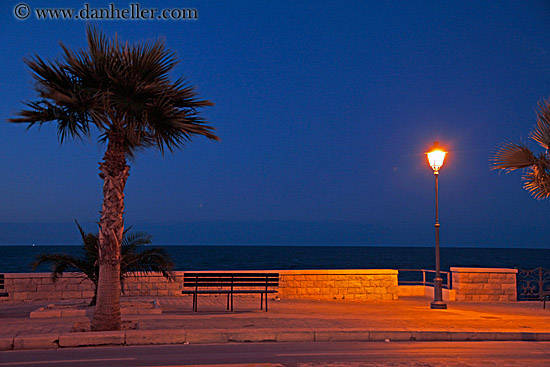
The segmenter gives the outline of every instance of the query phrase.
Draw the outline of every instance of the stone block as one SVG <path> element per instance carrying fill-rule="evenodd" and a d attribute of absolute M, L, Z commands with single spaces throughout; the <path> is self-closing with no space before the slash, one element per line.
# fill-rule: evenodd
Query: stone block
<path fill-rule="evenodd" d="M 379 299 L 380 298 L 378 294 L 368 294 L 366 295 L 367 301 L 374 301 Z"/>
<path fill-rule="evenodd" d="M 28 292 L 15 292 L 12 294 L 13 300 L 19 301 L 20 300 L 25 300 L 29 299 L 29 295 Z"/>
<path fill-rule="evenodd" d="M 26 349 L 52 349 L 58 347 L 57 342 L 57 335 L 28 335 L 15 337 L 13 341 L 13 349 L 19 350 Z"/>
<path fill-rule="evenodd" d="M 186 332 L 183 330 L 179 330 L 176 329 L 172 330 L 130 330 L 126 331 L 125 345 L 142 345 L 165 344 L 182 344 L 186 342 Z"/>
<path fill-rule="evenodd" d="M 383 341 L 387 340 L 394 341 L 410 341 L 414 333 L 410 331 L 370 331 L 369 340 L 372 341 Z"/>
<path fill-rule="evenodd" d="M 320 293 L 320 289 L 318 288 L 309 288 L 308 291 L 309 294 L 312 295 L 319 295 Z"/>
<path fill-rule="evenodd" d="M 31 319 L 36 318 L 46 318 L 61 317 L 61 310 L 54 310 L 56 309 L 46 310 L 45 310 L 41 308 L 40 309 L 33 311 L 29 314 Z"/>
<path fill-rule="evenodd" d="M 82 291 L 83 289 L 87 289 L 89 288 L 85 285 L 81 284 L 68 284 L 61 290 L 70 291 Z"/>
<path fill-rule="evenodd" d="M 62 334 L 59 338 L 59 347 L 77 347 L 86 346 L 109 345 L 123 345 L 125 342 L 125 331 L 106 331 L 104 332 L 94 332 L 72 333 Z"/>
<path fill-rule="evenodd" d="M 341 331 L 315 331 L 315 341 L 318 342 L 343 341 L 370 341 L 370 332 L 362 330 L 345 330 Z"/>
<path fill-rule="evenodd" d="M 228 333 L 222 330 L 188 330 L 186 334 L 186 342 L 193 343 L 223 343 L 228 342 L 229 338 Z"/>
<path fill-rule="evenodd" d="M 299 286 L 299 282 L 298 282 L 294 280 L 284 281 L 284 285 L 281 286 L 284 288 L 296 287 Z"/>
<path fill-rule="evenodd" d="M 489 278 L 489 274 L 476 274 L 476 278 L 475 276 L 472 280 L 471 278 L 471 283 L 487 283 Z"/>
<path fill-rule="evenodd" d="M 92 298 L 94 295 L 94 291 L 92 290 L 88 290 L 90 291 L 82 291 L 82 298 Z"/>
<path fill-rule="evenodd" d="M 335 281 L 335 288 L 348 288 L 348 286 L 349 282 L 347 281 L 337 280 L 339 281 Z"/>
<path fill-rule="evenodd" d="M 413 331 L 410 340 L 413 341 L 450 341 L 452 337 L 452 333 L 445 331 Z"/>
<path fill-rule="evenodd" d="M 0 337 L 0 351 L 12 350 L 13 348 L 13 343 L 14 341 L 12 337 Z"/>
<path fill-rule="evenodd" d="M 61 292 L 35 292 L 31 294 L 33 295 L 29 295 L 29 300 L 31 296 L 33 298 L 31 299 L 41 300 L 45 300 L 58 298 L 61 299 Z M 54 295 L 56 295 L 59 297 L 54 297 Z"/>
<path fill-rule="evenodd" d="M 515 292 L 517 291 L 517 288 L 515 283 L 511 284 L 503 284 L 502 283 L 501 288 L 503 291 L 512 290 Z"/>
<path fill-rule="evenodd" d="M 276 333 L 275 337 L 277 342 L 311 342 L 315 341 L 315 331 L 281 331 Z"/>
<path fill-rule="evenodd" d="M 57 285 L 51 284 L 40 284 L 42 285 L 37 285 L 37 292 L 48 292 L 59 291 L 63 291 L 66 285 L 56 284 Z"/>
<path fill-rule="evenodd" d="M 80 291 L 66 291 L 62 292 L 62 298 L 65 299 L 78 299 L 82 298 L 82 292 Z"/>
<path fill-rule="evenodd" d="M 497 333 L 493 332 L 488 332 L 477 331 L 473 332 L 451 332 L 451 340 L 454 341 L 495 341 Z"/>
<path fill-rule="evenodd" d="M 517 302 L 517 295 L 515 294 L 513 295 L 499 296 L 499 301 L 501 300 L 505 302 Z"/>
<path fill-rule="evenodd" d="M 297 295 L 306 295 L 308 293 L 306 288 L 297 288 L 296 296 Z"/>
<path fill-rule="evenodd" d="M 267 329 L 269 330 L 240 330 L 237 332 L 232 332 L 228 333 L 228 341 L 233 342 L 263 342 L 276 341 L 276 334 L 274 331 Z"/>

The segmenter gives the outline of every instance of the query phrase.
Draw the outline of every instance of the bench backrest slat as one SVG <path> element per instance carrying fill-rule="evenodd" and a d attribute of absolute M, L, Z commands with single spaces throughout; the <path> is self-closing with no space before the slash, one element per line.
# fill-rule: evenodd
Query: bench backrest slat
<path fill-rule="evenodd" d="M 188 287 L 268 287 L 277 287 L 279 284 L 279 273 L 184 273 L 183 287 Z"/>

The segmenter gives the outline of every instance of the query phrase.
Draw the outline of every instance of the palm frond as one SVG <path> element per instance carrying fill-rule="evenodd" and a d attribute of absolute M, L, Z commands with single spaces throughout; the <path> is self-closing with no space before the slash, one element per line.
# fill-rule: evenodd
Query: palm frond
<path fill-rule="evenodd" d="M 121 265 L 121 274 L 124 274 L 132 272 L 142 272 L 146 273 L 155 272 L 159 272 L 168 279 L 174 280 L 175 278 L 172 271 L 174 264 L 169 254 L 165 249 L 157 247 L 153 247 L 138 253 L 129 254 L 123 258 Z"/>
<path fill-rule="evenodd" d="M 131 256 L 139 246 L 143 245 L 152 244 L 152 235 L 148 234 L 144 232 L 126 233 L 126 230 L 121 245 L 121 256 L 122 258 L 126 256 Z"/>
<path fill-rule="evenodd" d="M 535 199 L 540 200 L 550 197 L 550 162 L 544 153 L 538 157 L 536 161 L 523 176 L 524 184 L 524 188 L 531 193 L 531 194 Z"/>
<path fill-rule="evenodd" d="M 95 283 L 97 283 L 97 278 L 94 274 L 92 266 L 85 260 L 70 255 L 59 253 L 54 254 L 40 254 L 32 265 L 34 270 L 43 263 L 51 263 L 52 277 L 54 281 L 65 272 L 72 271 L 77 271 L 85 274 Z"/>
<path fill-rule="evenodd" d="M 499 146 L 490 158 L 492 165 L 492 169 L 498 169 L 503 170 L 506 172 L 510 172 L 519 169 L 523 169 L 529 167 L 535 163 L 535 157 L 531 151 L 523 144 L 518 144 L 509 142 L 505 142 Z"/>
<path fill-rule="evenodd" d="M 123 283 L 125 277 L 134 272 L 142 272 L 146 273 L 159 272 L 165 277 L 170 280 L 176 280 L 172 271 L 174 264 L 169 253 L 164 249 L 157 247 L 148 248 L 141 252 L 137 251 L 138 246 L 152 244 L 152 236 L 144 232 L 129 233 L 130 226 L 124 232 L 123 240 L 121 248 L 120 282 Z M 65 272 L 74 271 L 81 272 L 97 286 L 99 275 L 99 265 L 98 261 L 99 253 L 99 238 L 98 234 L 90 233 L 86 233 L 76 219 L 75 222 L 82 238 L 82 245 L 84 252 L 84 257 L 76 257 L 69 255 L 60 253 L 52 254 L 42 254 L 38 256 L 33 264 L 33 270 L 43 264 L 51 264 L 52 275 L 53 281 L 57 280 L 59 276 Z"/>
<path fill-rule="evenodd" d="M 119 42 L 118 37 L 109 39 L 95 27 L 86 27 L 88 48 L 84 50 L 72 50 L 61 43 L 63 53 L 60 59 L 49 62 L 42 59 L 37 55 L 26 61 L 36 81 L 35 89 L 40 100 L 27 103 L 27 109 L 19 112 L 17 117 L 9 119 L 10 122 L 27 123 L 29 127 L 47 122 L 57 122 L 58 138 L 62 142 L 68 138 L 81 138 L 90 134 L 90 126 L 95 126 L 99 130 L 100 142 L 108 141 L 110 132 L 124 132 L 124 147 L 129 158 L 142 148 L 156 147 L 163 155 L 166 149 L 171 152 L 191 141 L 192 137 L 200 135 L 212 140 L 219 140 L 210 124 L 198 115 L 198 109 L 214 105 L 210 101 L 198 98 L 195 88 L 181 78 L 171 82 L 170 74 L 177 63 L 176 54 L 167 48 L 162 40 L 133 44 Z"/>
<path fill-rule="evenodd" d="M 537 123 L 535 128 L 530 134 L 531 138 L 539 143 L 539 145 L 548 150 L 550 145 L 550 105 L 549 101 L 542 100 L 538 105 L 539 109 L 537 112 Z"/>

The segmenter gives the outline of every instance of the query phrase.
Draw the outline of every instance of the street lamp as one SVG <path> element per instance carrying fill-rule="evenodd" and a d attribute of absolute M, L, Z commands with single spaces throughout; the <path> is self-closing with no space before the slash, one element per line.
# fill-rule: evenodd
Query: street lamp
<path fill-rule="evenodd" d="M 438 181 L 439 171 L 443 164 L 446 153 L 438 146 L 438 142 L 434 142 L 434 147 L 427 153 L 428 161 L 433 170 L 435 178 L 435 241 L 436 249 L 435 253 L 436 257 L 436 272 L 434 280 L 434 299 L 430 305 L 432 309 L 446 309 L 447 305 L 443 302 L 442 295 L 442 280 L 440 272 L 440 262 L 439 239 L 439 226 L 440 228 L 438 209 Z"/>

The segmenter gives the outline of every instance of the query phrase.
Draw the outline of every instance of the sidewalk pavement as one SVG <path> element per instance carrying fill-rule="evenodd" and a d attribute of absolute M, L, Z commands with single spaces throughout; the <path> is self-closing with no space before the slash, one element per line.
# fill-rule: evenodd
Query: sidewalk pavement
<path fill-rule="evenodd" d="M 269 300 L 269 312 L 260 310 L 259 296 L 235 296 L 233 312 L 226 311 L 226 298 L 222 296 L 206 296 L 198 298 L 198 312 L 193 312 L 191 297 L 162 297 L 156 298 L 162 309 L 161 315 L 122 315 L 126 330 L 111 332 L 74 332 L 76 324 L 78 329 L 89 324 L 89 318 L 85 316 L 42 318 L 29 318 L 31 311 L 55 302 L 49 301 L 0 303 L 0 350 L 23 349 L 35 349 L 106 345 L 138 345 L 161 344 L 284 341 L 302 342 L 311 341 L 387 341 L 550 341 L 550 309 L 543 309 L 540 302 L 495 303 L 448 302 L 448 310 L 430 310 L 430 299 L 423 297 L 404 297 L 396 301 L 360 302 L 303 300 Z"/>

